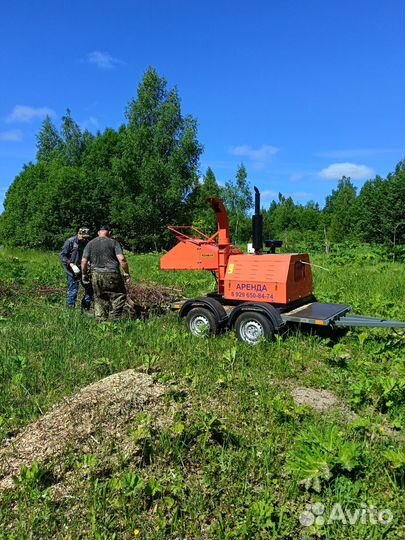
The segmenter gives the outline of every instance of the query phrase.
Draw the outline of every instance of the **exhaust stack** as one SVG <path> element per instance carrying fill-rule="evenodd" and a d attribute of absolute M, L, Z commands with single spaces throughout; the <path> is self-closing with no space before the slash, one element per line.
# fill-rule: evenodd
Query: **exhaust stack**
<path fill-rule="evenodd" d="M 254 186 L 255 196 L 255 212 L 252 218 L 252 230 L 253 248 L 256 254 L 261 253 L 263 249 L 263 218 L 261 212 L 260 196 L 260 192 L 256 186 Z"/>

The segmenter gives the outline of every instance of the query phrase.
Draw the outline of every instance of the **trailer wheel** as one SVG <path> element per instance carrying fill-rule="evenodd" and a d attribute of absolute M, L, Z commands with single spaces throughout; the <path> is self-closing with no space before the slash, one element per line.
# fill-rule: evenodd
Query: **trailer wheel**
<path fill-rule="evenodd" d="M 235 328 L 236 334 L 239 339 L 251 345 L 256 345 L 264 339 L 271 339 L 274 334 L 274 328 L 272 322 L 263 313 L 252 311 L 245 311 L 239 315 L 236 321 Z"/>
<path fill-rule="evenodd" d="M 192 309 L 187 313 L 186 318 L 186 323 L 187 327 L 192 334 L 197 337 L 205 337 L 217 333 L 218 329 L 218 323 L 213 313 L 208 309 L 201 307 L 197 307 Z"/>

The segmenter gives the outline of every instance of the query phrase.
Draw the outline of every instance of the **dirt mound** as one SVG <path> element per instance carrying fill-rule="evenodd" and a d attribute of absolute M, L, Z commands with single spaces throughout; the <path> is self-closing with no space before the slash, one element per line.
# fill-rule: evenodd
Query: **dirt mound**
<path fill-rule="evenodd" d="M 343 402 L 332 392 L 328 390 L 304 387 L 296 387 L 291 389 L 293 399 L 296 404 L 302 406 L 308 406 L 318 412 L 323 413 L 331 411 L 336 411 L 346 418 L 347 420 L 352 421 L 356 419 L 357 415 Z"/>
<path fill-rule="evenodd" d="M 19 474 L 22 465 L 30 466 L 34 462 L 46 463 L 53 459 L 60 457 L 71 449 L 85 450 L 89 442 L 100 434 L 104 437 L 119 438 L 126 430 L 130 422 L 136 419 L 141 411 L 154 415 L 163 410 L 164 386 L 154 383 L 150 375 L 130 370 L 110 376 L 84 388 L 74 396 L 65 399 L 41 419 L 30 425 L 14 438 L 7 441 L 0 450 L 0 491 L 13 486 L 12 476 Z"/>
<path fill-rule="evenodd" d="M 165 287 L 153 282 L 141 282 L 137 283 L 127 283 L 127 309 L 131 315 L 139 317 L 151 313 L 159 313 L 169 308 L 170 304 L 181 297 L 183 291 L 170 287 Z"/>
<path fill-rule="evenodd" d="M 340 408 L 341 404 L 337 397 L 331 392 L 327 390 L 301 387 L 292 388 L 292 394 L 294 401 L 297 405 L 303 406 L 304 405 L 309 406 L 319 412 L 325 412 L 335 408 Z"/>

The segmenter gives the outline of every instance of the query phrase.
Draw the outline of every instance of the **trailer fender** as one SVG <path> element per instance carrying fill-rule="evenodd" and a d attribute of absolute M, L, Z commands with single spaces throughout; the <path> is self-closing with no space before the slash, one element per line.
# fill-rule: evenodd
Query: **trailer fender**
<path fill-rule="evenodd" d="M 181 308 L 179 314 L 183 318 L 187 316 L 188 312 L 192 309 L 196 307 L 204 307 L 210 310 L 214 315 L 216 319 L 218 326 L 222 326 L 227 320 L 228 316 L 223 306 L 219 301 L 214 298 L 206 297 L 200 297 L 202 298 L 191 299 L 185 302 Z"/>
<path fill-rule="evenodd" d="M 278 311 L 272 305 L 265 303 L 243 303 L 236 307 L 231 313 L 229 317 L 228 325 L 230 328 L 234 327 L 236 320 L 240 314 L 246 311 L 257 311 L 262 313 L 268 317 L 271 321 L 273 325 L 276 334 L 284 325 L 284 323 Z"/>

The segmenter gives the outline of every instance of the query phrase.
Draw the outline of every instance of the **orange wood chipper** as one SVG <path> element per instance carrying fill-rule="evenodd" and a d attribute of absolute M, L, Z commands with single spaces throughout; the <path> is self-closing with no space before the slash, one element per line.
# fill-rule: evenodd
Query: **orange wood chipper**
<path fill-rule="evenodd" d="M 217 232 L 209 237 L 192 226 L 168 226 L 169 230 L 176 234 L 178 243 L 160 259 L 161 270 L 208 270 L 216 276 L 218 290 L 206 296 L 175 303 L 173 308 L 180 311 L 180 316 L 185 318 L 188 327 L 192 334 L 199 337 L 234 328 L 239 338 L 247 343 L 256 344 L 264 338 L 269 338 L 285 329 L 288 324 L 300 324 L 331 327 L 366 326 L 396 328 L 405 328 L 405 323 L 349 314 L 351 306 L 317 302 L 314 296 L 311 266 L 308 254 L 276 253 L 276 249 L 282 246 L 282 242 L 275 240 L 263 241 L 263 220 L 260 208 L 260 191 L 255 187 L 255 213 L 252 218 L 253 238 L 253 253 L 244 253 L 238 248 L 231 244 L 228 215 L 222 200 L 218 198 L 207 199 L 216 215 L 218 227 Z"/>

